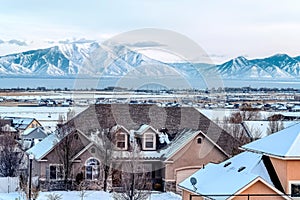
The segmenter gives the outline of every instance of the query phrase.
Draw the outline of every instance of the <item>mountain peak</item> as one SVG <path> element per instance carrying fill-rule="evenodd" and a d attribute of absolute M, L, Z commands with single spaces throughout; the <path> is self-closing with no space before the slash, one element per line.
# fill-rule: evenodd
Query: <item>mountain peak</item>
<path fill-rule="evenodd" d="M 239 60 L 248 61 L 248 59 L 243 56 L 239 56 L 233 59 L 235 60 Z"/>
<path fill-rule="evenodd" d="M 268 58 L 284 59 L 292 59 L 292 57 L 291 57 L 287 54 L 283 53 L 280 53 L 276 54 Z"/>

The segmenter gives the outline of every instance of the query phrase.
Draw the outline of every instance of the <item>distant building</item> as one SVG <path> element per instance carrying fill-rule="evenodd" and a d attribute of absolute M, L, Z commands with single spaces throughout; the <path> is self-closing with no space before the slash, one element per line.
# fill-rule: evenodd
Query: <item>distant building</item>
<path fill-rule="evenodd" d="M 20 137 L 23 148 L 24 149 L 26 150 L 30 148 L 36 144 L 37 143 L 41 141 L 48 136 L 48 134 L 44 129 L 43 127 L 39 126 L 40 127 L 33 128 L 29 128 L 25 130 L 25 131 L 21 133 Z"/>
<path fill-rule="evenodd" d="M 0 132 L 4 134 L 7 133 L 17 133 L 17 131 L 12 125 L 12 120 L 6 119 L 0 119 Z"/>
<path fill-rule="evenodd" d="M 21 133 L 26 130 L 30 128 L 34 128 L 37 127 L 42 126 L 39 121 L 34 118 L 30 118 L 14 117 L 4 117 L 5 120 L 12 120 L 12 127 L 14 127 L 20 133 Z"/>

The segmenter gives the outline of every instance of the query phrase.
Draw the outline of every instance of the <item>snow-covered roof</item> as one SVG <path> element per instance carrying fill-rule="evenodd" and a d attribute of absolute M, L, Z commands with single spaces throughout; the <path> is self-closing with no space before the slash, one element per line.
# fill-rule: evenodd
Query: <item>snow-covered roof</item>
<path fill-rule="evenodd" d="M 242 148 L 248 151 L 252 151 L 265 154 L 272 156 L 284 158 L 300 158 L 300 123 L 294 125 L 275 133 L 263 138 L 242 146 Z"/>
<path fill-rule="evenodd" d="M 36 160 L 38 160 L 40 159 L 52 150 L 56 143 L 57 144 L 59 141 L 59 139 L 55 133 L 48 135 L 47 137 L 25 152 L 28 154 L 33 154 Z"/>
<path fill-rule="evenodd" d="M 28 118 L 12 117 L 4 117 L 4 119 L 11 119 L 13 122 L 14 127 L 18 129 L 26 129 L 28 125 L 32 123 L 33 120 L 36 120 L 33 118 Z"/>
<path fill-rule="evenodd" d="M 231 158 L 219 164 L 213 164 L 211 163 L 196 172 L 179 184 L 180 187 L 199 195 L 206 196 L 210 197 L 214 199 L 225 199 L 229 197 L 221 196 L 223 197 L 209 196 L 210 195 L 214 195 L 235 194 L 242 189 L 252 182 L 259 178 L 263 179 L 267 183 L 271 186 L 273 186 L 272 182 L 265 166 L 262 159 L 262 155 L 257 153 L 249 152 L 243 152 L 238 155 Z M 193 176 L 197 181 L 194 187 L 190 180 Z"/>
<path fill-rule="evenodd" d="M 28 128 L 30 129 L 26 129 L 21 135 L 25 135 L 23 136 L 28 135 L 30 134 L 30 133 L 36 129 L 37 128 Z"/>
<path fill-rule="evenodd" d="M 141 157 L 144 159 L 154 159 L 165 160 L 169 158 L 182 148 L 196 136 L 201 132 L 199 131 L 188 129 L 184 129 L 182 132 L 178 133 L 177 137 L 172 140 L 169 145 L 166 146 L 162 149 L 155 151 L 141 151 Z M 118 158 L 127 158 L 130 154 L 130 152 L 126 152 L 127 151 L 120 153 L 121 152 L 117 152 L 114 156 L 116 156 Z"/>
<path fill-rule="evenodd" d="M 13 127 L 12 127 L 8 124 L 7 124 L 2 127 L 1 128 L 2 131 L 13 132 L 17 132 L 17 130 Z"/>
<path fill-rule="evenodd" d="M 179 136 L 173 139 L 175 140 L 173 140 L 168 148 L 163 150 L 162 153 L 164 154 L 163 157 L 168 158 L 169 158 L 173 155 L 179 150 L 182 148 L 196 136 L 200 133 L 200 131 L 190 130 L 186 129 L 188 130 L 185 130 L 178 135 Z"/>
<path fill-rule="evenodd" d="M 261 121 L 258 120 L 254 121 L 244 121 L 244 122 L 247 126 L 247 127 L 252 135 L 253 138 L 258 137 L 262 138 L 267 136 L 268 135 L 269 121 L 263 120 Z M 283 127 L 286 128 L 287 128 L 300 122 L 294 121 L 282 121 Z"/>
<path fill-rule="evenodd" d="M 149 129 L 151 129 L 156 132 L 158 132 L 151 126 L 146 124 L 142 124 L 144 125 L 141 125 L 137 131 L 135 131 L 135 134 L 140 135 L 145 134 L 143 133 Z"/>

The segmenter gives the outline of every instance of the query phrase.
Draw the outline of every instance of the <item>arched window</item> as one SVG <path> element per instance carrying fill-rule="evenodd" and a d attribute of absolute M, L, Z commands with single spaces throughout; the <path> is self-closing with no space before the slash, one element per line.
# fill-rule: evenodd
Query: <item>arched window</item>
<path fill-rule="evenodd" d="M 90 158 L 86 161 L 85 168 L 86 168 L 85 172 L 86 176 L 85 175 L 87 181 L 88 180 L 99 180 L 100 178 L 100 162 L 95 158 Z"/>

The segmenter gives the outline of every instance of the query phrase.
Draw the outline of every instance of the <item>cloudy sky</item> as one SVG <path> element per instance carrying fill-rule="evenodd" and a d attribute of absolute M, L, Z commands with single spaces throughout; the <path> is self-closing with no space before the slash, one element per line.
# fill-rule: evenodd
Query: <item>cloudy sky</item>
<path fill-rule="evenodd" d="M 67 43 L 76 40 L 92 40 L 103 41 L 121 33 L 137 29 L 150 28 L 168 29 L 184 35 L 193 40 L 205 50 L 215 62 L 222 62 L 234 57 L 242 55 L 249 58 L 264 57 L 279 53 L 286 53 L 292 56 L 300 56 L 300 1 L 296 0 L 181 0 L 116 0 L 112 1 L 102 0 L 0 0 L 0 55 L 32 49 L 48 47 L 59 43 Z"/>

